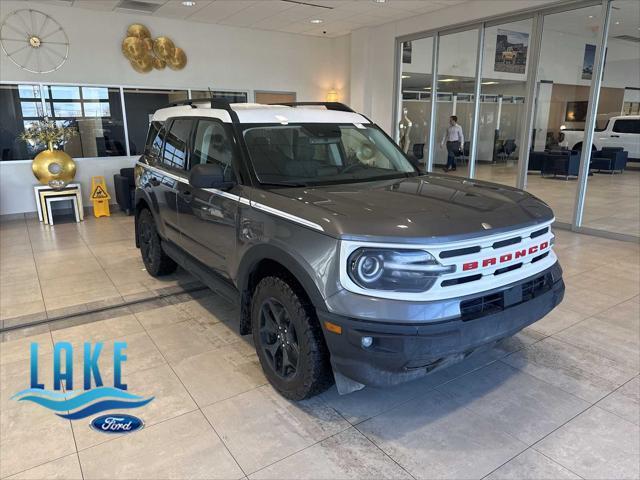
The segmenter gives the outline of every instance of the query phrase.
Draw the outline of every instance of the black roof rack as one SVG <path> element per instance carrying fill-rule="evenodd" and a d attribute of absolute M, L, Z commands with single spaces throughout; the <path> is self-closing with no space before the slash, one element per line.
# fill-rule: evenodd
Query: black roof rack
<path fill-rule="evenodd" d="M 199 99 L 190 99 L 173 102 L 166 105 L 160 108 L 165 108 L 190 105 L 193 109 L 197 107 L 193 104 L 204 103 L 210 100 L 210 108 L 215 109 L 221 109 L 227 111 L 229 114 L 233 123 L 239 123 L 239 120 L 237 114 L 231 107 L 230 103 L 227 99 L 219 98 L 212 98 L 210 99 L 203 98 Z"/>
<path fill-rule="evenodd" d="M 301 106 L 324 106 L 328 110 L 341 111 L 345 112 L 356 113 L 356 112 L 346 105 L 342 103 L 338 102 L 293 102 L 289 103 L 273 103 L 269 105 L 278 105 L 294 107 Z"/>

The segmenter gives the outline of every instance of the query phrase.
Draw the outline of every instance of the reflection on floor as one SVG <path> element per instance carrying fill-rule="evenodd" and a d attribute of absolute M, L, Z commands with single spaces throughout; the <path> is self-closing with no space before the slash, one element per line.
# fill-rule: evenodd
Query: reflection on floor
<path fill-rule="evenodd" d="M 112 311 L 110 318 L 92 316 L 6 332 L 0 342 L 0 477 L 85 479 L 148 478 L 378 478 L 510 478 L 565 479 L 636 478 L 640 475 L 639 401 L 640 247 L 634 244 L 557 231 L 556 249 L 564 269 L 567 288 L 565 301 L 550 315 L 495 348 L 421 380 L 384 390 L 368 388 L 347 396 L 338 396 L 335 387 L 318 397 L 298 404 L 286 401 L 268 385 L 262 373 L 249 336 L 237 335 L 238 310 L 208 291 L 178 295 Z M 81 301 L 120 297 L 158 287 L 141 269 L 140 257 L 132 242 L 131 218 L 115 217 L 47 228 L 32 222 L 1 223 L 2 306 L 14 314 L 28 309 L 59 308 Z M 51 372 L 53 342 L 67 341 L 78 347 L 85 341 L 105 341 L 104 359 L 110 359 L 114 339 L 129 343 L 123 375 L 132 393 L 156 397 L 150 404 L 130 412 L 145 420 L 144 430 L 128 435 L 107 435 L 89 429 L 89 419 L 68 421 L 30 402 L 17 402 L 9 397 L 29 385 L 29 343 L 39 342 L 41 371 Z M 105 385 L 112 384 L 112 372 L 101 362 Z M 76 358 L 75 376 L 82 376 L 81 358 Z"/>
<path fill-rule="evenodd" d="M 617 174 L 595 173 L 589 178 L 584 213 L 583 226 L 618 233 L 640 236 L 640 170 L 629 169 Z M 530 172 L 527 178 L 529 191 L 543 200 L 551 206 L 560 222 L 571 223 L 576 196 L 577 178 L 566 180 L 562 177 L 552 178 L 542 178 L 538 172 Z M 512 186 L 516 185 L 517 167 L 515 162 L 492 164 L 483 163 L 478 165 L 476 178 Z M 460 176 L 467 176 L 467 166 L 460 166 L 454 173 Z"/>

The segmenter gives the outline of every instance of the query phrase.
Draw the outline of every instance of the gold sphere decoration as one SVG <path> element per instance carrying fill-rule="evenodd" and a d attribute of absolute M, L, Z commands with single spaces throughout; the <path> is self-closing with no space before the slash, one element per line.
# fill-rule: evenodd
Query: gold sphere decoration
<path fill-rule="evenodd" d="M 168 60 L 174 56 L 176 49 L 174 43 L 171 39 L 167 37 L 162 36 L 154 39 L 153 49 L 154 53 L 160 58 L 164 60 Z"/>
<path fill-rule="evenodd" d="M 138 59 L 131 59 L 130 62 L 133 68 L 139 73 L 146 73 L 150 72 L 153 68 L 154 64 L 153 63 L 153 57 L 150 55 L 145 55 Z"/>
<path fill-rule="evenodd" d="M 146 53 L 151 54 L 153 54 L 153 39 L 149 37 L 142 39 Z"/>
<path fill-rule="evenodd" d="M 48 149 L 39 153 L 34 159 L 32 163 L 32 170 L 34 175 L 41 184 L 49 185 L 53 188 L 59 189 L 64 187 L 68 183 L 73 180 L 76 172 L 76 165 L 72 158 L 65 152 L 61 150 Z"/>
<path fill-rule="evenodd" d="M 145 26 L 141 24 L 133 24 L 128 27 L 127 32 L 127 37 L 136 37 L 141 39 L 146 38 L 150 38 L 151 36 L 149 29 Z"/>
<path fill-rule="evenodd" d="M 184 51 L 180 48 L 176 47 L 174 55 L 167 61 L 167 65 L 173 70 L 179 70 L 183 69 L 186 65 L 187 61 L 187 57 Z"/>
<path fill-rule="evenodd" d="M 167 65 L 167 62 L 164 60 L 157 57 L 153 57 L 153 68 L 157 69 L 155 70 L 160 70 L 164 69 Z"/>
<path fill-rule="evenodd" d="M 122 45 L 122 52 L 127 59 L 132 60 L 142 58 L 145 54 L 145 46 L 144 41 L 137 37 L 128 36 L 123 40 Z"/>

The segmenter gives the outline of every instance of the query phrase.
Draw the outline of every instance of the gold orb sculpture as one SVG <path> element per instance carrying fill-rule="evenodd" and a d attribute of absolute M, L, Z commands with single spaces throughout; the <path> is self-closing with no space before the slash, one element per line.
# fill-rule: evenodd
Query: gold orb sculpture
<path fill-rule="evenodd" d="M 181 48 L 176 47 L 174 55 L 167 61 L 167 65 L 173 70 L 181 70 L 186 66 L 187 60 L 186 54 L 184 52 Z"/>
<path fill-rule="evenodd" d="M 150 38 L 151 36 L 149 29 L 145 26 L 141 24 L 136 23 L 129 26 L 127 30 L 127 36 L 132 37 L 136 37 L 141 39 L 146 38 Z"/>
<path fill-rule="evenodd" d="M 141 24 L 131 24 L 127 30 L 127 35 L 123 41 L 121 47 L 123 55 L 129 60 L 133 69 L 140 73 L 147 73 L 153 69 L 162 70 L 168 66 L 173 70 L 181 70 L 187 65 L 187 55 L 183 50 L 175 46 L 173 40 L 165 36 L 160 36 L 154 39 L 147 27 Z"/>
<path fill-rule="evenodd" d="M 139 73 L 148 73 L 153 69 L 154 65 L 154 58 L 150 55 L 145 55 L 140 58 L 135 59 L 131 59 L 130 62 L 133 68 Z"/>
<path fill-rule="evenodd" d="M 145 46 L 144 42 L 140 38 L 134 37 L 129 36 L 124 39 L 122 43 L 122 51 L 125 57 L 130 60 L 142 58 L 145 54 Z"/>
<path fill-rule="evenodd" d="M 156 55 L 160 58 L 164 60 L 169 60 L 174 56 L 176 49 L 174 42 L 170 38 L 161 36 L 154 40 L 153 50 Z"/>
<path fill-rule="evenodd" d="M 32 162 L 32 170 L 34 175 L 41 184 L 48 185 L 55 189 L 59 189 L 63 188 L 74 179 L 76 171 L 76 165 L 72 158 L 65 152 L 61 150 L 54 150 L 51 145 L 50 148 L 39 153 Z"/>

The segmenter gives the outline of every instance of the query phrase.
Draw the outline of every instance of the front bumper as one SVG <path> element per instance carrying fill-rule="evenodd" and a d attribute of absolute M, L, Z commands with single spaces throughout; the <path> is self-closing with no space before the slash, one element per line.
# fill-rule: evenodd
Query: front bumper
<path fill-rule="evenodd" d="M 565 288 L 559 263 L 555 263 L 552 267 L 535 275 L 494 291 L 478 293 L 474 298 L 465 297 L 463 315 L 445 321 L 412 323 L 385 322 L 361 320 L 326 312 L 318 312 L 330 352 L 332 365 L 335 371 L 356 382 L 366 385 L 380 386 L 391 385 L 416 378 L 461 360 L 476 351 L 514 334 L 543 317 L 562 301 Z M 325 320 L 342 327 L 342 334 L 337 334 L 326 330 Z M 366 336 L 373 337 L 373 344 L 368 348 L 361 347 L 361 339 Z M 535 291 L 529 288 L 535 284 Z"/>

